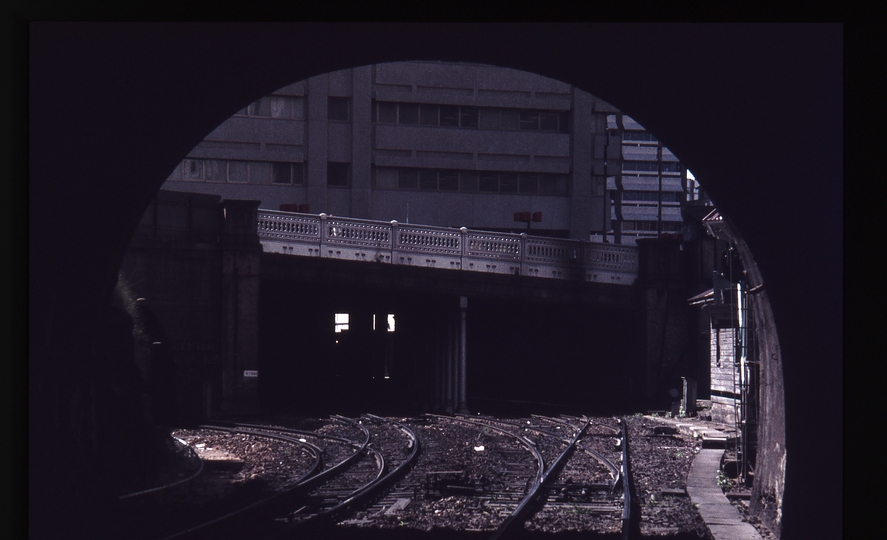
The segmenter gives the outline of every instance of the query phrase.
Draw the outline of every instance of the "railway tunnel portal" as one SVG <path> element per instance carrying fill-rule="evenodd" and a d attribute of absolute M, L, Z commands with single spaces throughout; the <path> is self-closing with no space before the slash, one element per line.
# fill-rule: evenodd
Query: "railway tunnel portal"
<path fill-rule="evenodd" d="M 31 456 L 30 510 L 33 523 L 90 524 L 97 483 L 82 488 L 80 469 L 101 473 L 90 437 L 88 390 L 95 331 L 108 303 L 123 253 L 141 213 L 169 171 L 202 137 L 239 107 L 292 80 L 367 62 L 430 57 L 473 60 L 546 74 L 593 91 L 629 112 L 669 143 L 695 171 L 709 179 L 708 190 L 743 233 L 767 277 L 774 310 L 767 318 L 780 321 L 780 337 L 770 359 L 780 370 L 785 356 L 786 385 L 780 375 L 769 387 L 772 410 L 761 438 L 769 443 L 775 469 L 759 472 L 771 496 L 768 505 L 784 518 L 786 537 L 836 536 L 840 528 L 840 466 L 808 475 L 823 460 L 840 463 L 841 437 L 822 441 L 821 432 L 841 433 L 841 324 L 841 25 L 717 27 L 654 25 L 631 27 L 599 25 L 408 27 L 378 30 L 358 25 L 329 26 L 180 28 L 159 32 L 147 25 L 122 26 L 35 24 L 31 38 L 30 216 L 30 338 L 29 385 Z M 788 243 L 777 231 L 796 230 L 800 223 L 816 234 L 798 234 Z M 662 93 L 651 94 L 648 81 L 669 79 Z M 453 28 L 462 28 L 469 38 L 451 40 Z M 27 30 L 18 30 L 22 51 L 28 47 Z M 72 494 L 84 504 L 72 508 L 63 494 Z M 785 470 L 785 440 L 793 450 Z M 231 82 L 232 71 L 251 74 Z M 121 181 L 120 171 L 131 171 L 129 181 Z M 72 178 L 89 179 L 88 190 Z M 838 489 L 818 492 L 823 482 Z M 358 36 L 362 44 L 359 51 L 350 46 Z M 220 48 L 207 55 L 207 42 Z M 808 271 L 812 259 L 820 271 Z"/>

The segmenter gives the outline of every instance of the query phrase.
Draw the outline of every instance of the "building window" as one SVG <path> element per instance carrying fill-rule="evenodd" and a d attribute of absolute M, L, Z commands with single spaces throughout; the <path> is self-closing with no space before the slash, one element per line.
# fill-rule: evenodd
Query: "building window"
<path fill-rule="evenodd" d="M 263 185 L 270 184 L 288 184 L 305 185 L 304 163 L 258 162 L 214 160 L 186 159 L 182 162 L 181 169 L 184 179 L 188 181 L 200 181 L 224 183 L 247 183 Z"/>
<path fill-rule="evenodd" d="M 539 112 L 531 110 L 520 110 L 520 121 L 519 125 L 521 130 L 539 130 Z"/>
<path fill-rule="evenodd" d="M 526 110 L 510 109 L 482 108 L 480 111 L 480 125 L 481 129 L 498 130 L 520 130 L 564 133 L 568 132 L 568 125 L 567 121 L 568 115 L 567 111 Z"/>
<path fill-rule="evenodd" d="M 304 167 L 302 163 L 291 163 L 273 162 L 271 170 L 272 184 L 287 184 L 304 185 Z"/>
<path fill-rule="evenodd" d="M 659 141 L 651 133 L 644 131 L 623 131 L 623 140 L 626 141 L 652 142 L 655 143 Z"/>
<path fill-rule="evenodd" d="M 568 195 L 568 176 L 563 174 L 531 173 L 442 169 L 407 168 L 395 168 L 396 179 L 385 180 L 385 184 L 390 189 L 394 187 L 401 190 L 415 190 L 472 193 L 512 193 L 526 195 L 547 195 L 564 196 Z"/>
<path fill-rule="evenodd" d="M 377 104 L 377 122 L 385 124 L 398 124 L 398 107 L 397 103 L 381 102 Z"/>
<path fill-rule="evenodd" d="M 421 104 L 419 107 L 420 119 L 420 125 L 427 126 L 437 126 L 439 121 L 438 114 L 438 106 L 436 105 Z"/>
<path fill-rule="evenodd" d="M 440 127 L 478 128 L 478 109 L 474 107 L 406 103 L 376 102 L 374 109 L 376 122 L 382 124 L 407 125 L 416 125 Z"/>
<path fill-rule="evenodd" d="M 386 331 L 390 333 L 395 331 L 396 326 L 395 315 L 393 314 L 387 314 L 386 323 Z M 372 327 L 375 332 L 377 329 L 376 315 L 373 314 L 372 324 L 374 325 Z"/>
<path fill-rule="evenodd" d="M 532 174 L 521 174 L 520 177 L 519 192 L 523 194 L 534 194 L 538 193 L 538 175 Z"/>
<path fill-rule="evenodd" d="M 458 106 L 440 106 L 440 127 L 459 127 L 460 112 Z"/>
<path fill-rule="evenodd" d="M 518 193 L 518 173 L 499 173 L 499 192 L 504 193 Z"/>
<path fill-rule="evenodd" d="M 498 174 L 494 172 L 481 172 L 479 175 L 479 184 L 478 191 L 483 192 L 499 192 L 498 181 Z"/>
<path fill-rule="evenodd" d="M 419 108 L 418 104 L 402 103 L 398 107 L 398 123 L 404 125 L 419 125 Z"/>
<path fill-rule="evenodd" d="M 424 169 L 419 171 L 419 186 L 420 190 L 437 190 L 437 171 L 429 169 Z"/>
<path fill-rule="evenodd" d="M 641 221 L 627 220 L 622 222 L 622 231 L 654 232 L 658 232 L 658 221 Z M 682 222 L 666 221 L 662 221 L 662 232 L 676 232 L 681 230 L 682 226 Z"/>
<path fill-rule="evenodd" d="M 341 163 L 329 162 L 327 170 L 327 185 L 337 187 L 348 187 L 350 184 L 350 163 Z"/>
<path fill-rule="evenodd" d="M 442 191 L 459 191 L 459 175 L 457 171 L 449 170 L 442 170 L 438 172 L 438 189 Z"/>
<path fill-rule="evenodd" d="M 202 160 L 185 159 L 183 163 L 183 178 L 187 181 L 199 181 L 203 180 L 203 164 Z"/>
<path fill-rule="evenodd" d="M 418 169 L 405 169 L 403 168 L 398 170 L 398 178 L 397 183 L 398 189 L 418 189 Z"/>
<path fill-rule="evenodd" d="M 229 175 L 228 179 L 229 183 L 247 183 L 249 180 L 249 163 L 244 161 L 231 161 L 229 164 Z"/>
<path fill-rule="evenodd" d="M 334 324 L 334 329 L 335 333 L 340 333 L 349 330 L 350 327 L 349 322 L 349 313 L 335 313 Z"/>
<path fill-rule="evenodd" d="M 268 162 L 249 162 L 249 183 L 252 184 L 266 185 L 271 183 L 271 176 L 272 164 Z"/>
<path fill-rule="evenodd" d="M 556 174 L 539 175 L 539 195 L 561 196 L 565 196 L 569 195 L 569 187 L 568 178 L 566 175 Z"/>
<path fill-rule="evenodd" d="M 227 161 L 211 160 L 204 160 L 204 170 L 205 180 L 208 182 L 226 182 L 227 178 Z"/>
<path fill-rule="evenodd" d="M 271 97 L 264 97 L 259 100 L 251 104 L 247 109 L 249 116 L 264 117 L 271 117 Z"/>
<path fill-rule="evenodd" d="M 622 201 L 632 201 L 653 202 L 658 203 L 660 199 L 659 192 L 657 191 L 622 191 Z M 663 191 L 661 195 L 662 202 L 674 203 L 679 202 L 679 192 L 667 192 Z"/>
<path fill-rule="evenodd" d="M 304 98 L 300 96 L 266 96 L 234 114 L 238 116 L 265 117 L 285 119 L 293 119 L 304 120 Z"/>
<path fill-rule="evenodd" d="M 350 121 L 350 98 L 344 97 L 328 97 L 328 120 L 335 121 Z"/>
<path fill-rule="evenodd" d="M 625 160 L 622 167 L 623 171 L 655 172 L 659 171 L 659 161 L 639 161 Z M 667 173 L 675 173 L 679 172 L 679 162 L 662 162 L 662 172 Z"/>
<path fill-rule="evenodd" d="M 519 129 L 520 125 L 519 121 L 520 117 L 520 111 L 516 109 L 504 109 L 499 111 L 499 129 L 506 130 L 515 130 Z"/>
<path fill-rule="evenodd" d="M 292 118 L 293 114 L 292 107 L 292 101 L 286 97 L 276 96 L 272 96 L 270 99 L 270 116 L 274 118 Z"/>

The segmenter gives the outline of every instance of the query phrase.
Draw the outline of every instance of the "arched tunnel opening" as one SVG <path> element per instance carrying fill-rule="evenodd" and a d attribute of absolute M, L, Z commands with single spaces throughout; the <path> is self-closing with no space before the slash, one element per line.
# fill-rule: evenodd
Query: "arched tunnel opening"
<path fill-rule="evenodd" d="M 141 52 L 126 56 L 136 85 L 102 75 L 102 67 L 74 78 L 72 70 L 97 56 L 109 55 L 107 65 L 118 65 L 127 52 L 134 53 L 153 31 L 112 32 L 116 46 L 108 48 L 99 34 L 61 53 L 58 40 L 84 31 L 56 26 L 33 39 L 32 110 L 40 104 L 42 111 L 32 119 L 30 435 L 31 438 L 31 522 L 36 526 L 60 508 L 71 519 L 63 521 L 85 524 L 88 506 L 70 506 L 59 493 L 90 495 L 82 500 L 101 500 L 99 483 L 83 489 L 81 473 L 72 475 L 64 470 L 95 470 L 86 402 L 90 385 L 91 348 L 102 315 L 105 314 L 121 255 L 138 218 L 163 177 L 204 134 L 239 105 L 280 86 L 285 81 L 343 67 L 341 61 L 326 57 L 310 68 L 296 62 L 295 77 L 287 69 L 272 67 L 260 80 L 245 82 L 230 94 L 218 91 L 191 123 L 183 108 L 213 93 L 196 82 L 171 94 L 173 70 L 147 68 L 171 54 L 181 56 L 195 41 L 173 39 L 154 61 Z M 785 538 L 823 533 L 823 522 L 809 523 L 800 511 L 805 505 L 829 516 L 833 531 L 841 527 L 839 518 L 823 499 L 813 497 L 812 482 L 804 472 L 823 455 L 840 457 L 840 442 L 829 446 L 805 431 L 815 416 L 825 427 L 840 428 L 840 406 L 807 391 L 816 386 L 830 397 L 840 394 L 840 287 L 832 283 L 834 261 L 840 261 L 840 189 L 804 190 L 811 177 L 822 178 L 824 186 L 841 177 L 833 156 L 834 134 L 813 142 L 825 127 L 839 134 L 834 113 L 834 60 L 814 65 L 806 59 L 789 65 L 771 50 L 795 51 L 795 46 L 758 28 L 750 32 L 763 39 L 739 43 L 718 33 L 696 33 L 692 42 L 673 47 L 685 54 L 701 40 L 716 44 L 711 54 L 724 49 L 747 51 L 739 66 L 704 61 L 708 80 L 699 83 L 710 92 L 702 113 L 696 115 L 697 123 L 680 130 L 676 109 L 655 104 L 640 84 L 601 81 L 602 95 L 616 96 L 622 83 L 626 111 L 634 111 L 646 126 L 675 141 L 695 170 L 711 180 L 712 190 L 746 236 L 769 280 L 767 284 L 780 323 L 780 344 L 786 352 L 786 435 L 796 464 L 775 477 L 785 484 Z M 562 48 L 533 56 L 553 61 L 549 66 L 496 54 L 462 51 L 451 55 L 546 73 L 594 90 L 591 66 L 557 67 Z M 679 90 L 666 90 L 667 100 L 683 101 L 680 114 L 703 110 L 692 101 L 705 93 L 694 89 L 687 76 Z M 788 246 L 772 233 L 805 221 L 821 233 L 818 238 L 800 237 Z M 799 268 L 800 254 L 822 253 L 825 272 L 815 277 Z M 634 47 L 620 53 L 637 72 L 665 70 L 637 57 Z M 599 29 L 596 38 L 574 28 L 573 40 L 593 39 L 605 51 L 614 34 Z M 794 120 L 760 134 L 759 113 L 772 119 L 786 113 Z M 792 26 L 788 32 L 828 59 L 816 39 Z M 626 74 L 605 55 L 589 55 L 591 65 Z M 66 100 L 53 99 L 60 88 L 51 82 L 59 72 L 70 81 Z M 118 125 L 120 117 L 132 118 L 129 141 L 107 126 Z M 829 99 L 826 125 L 808 120 Z M 82 126 L 104 125 L 93 138 L 71 136 L 82 132 Z M 119 171 L 141 164 L 128 184 L 119 182 Z M 82 116 L 95 108 L 78 105 L 103 101 L 106 107 L 94 118 Z M 815 85 L 817 68 L 829 70 L 831 84 Z M 82 190 L 72 177 L 95 179 L 93 189 Z M 512 30 L 484 33 L 518 43 Z M 720 102 L 731 102 L 734 113 L 716 114 Z M 840 487 L 840 473 L 827 474 L 829 486 Z M 292 56 L 293 45 L 280 47 L 273 55 Z M 301 33 L 307 38 L 323 40 L 321 29 Z M 688 61 L 685 75 L 699 69 L 699 59 Z M 744 90 L 759 99 L 731 99 Z M 841 30 L 825 30 L 830 45 Z M 820 290 L 820 302 L 811 302 L 809 291 Z M 807 125 L 822 125 L 819 131 L 801 133 Z M 59 222 L 78 224 L 66 231 L 55 226 Z M 800 196 L 801 201 L 783 208 L 782 202 Z M 772 200 L 760 200 L 759 193 L 774 192 Z M 744 77 L 761 85 L 735 84 Z M 51 479 L 56 474 L 63 479 L 60 489 Z M 649 35 L 669 41 L 650 27 Z M 805 73 L 789 82 L 794 69 Z M 392 58 L 391 50 L 372 59 Z M 806 338 L 812 333 L 820 338 L 813 344 Z M 802 156 L 817 156 L 808 166 Z M 105 159 L 95 159 L 97 152 L 106 152 Z M 329 43 L 328 51 L 343 50 Z M 165 148 L 156 144 L 165 135 Z"/>

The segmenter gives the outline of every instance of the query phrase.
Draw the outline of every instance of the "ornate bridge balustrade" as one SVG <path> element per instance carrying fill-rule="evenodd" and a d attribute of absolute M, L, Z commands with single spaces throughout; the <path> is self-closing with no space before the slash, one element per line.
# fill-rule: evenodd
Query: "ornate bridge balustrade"
<path fill-rule="evenodd" d="M 265 252 L 392 264 L 529 276 L 544 278 L 578 280 L 629 285 L 633 283 L 638 274 L 638 255 L 636 247 L 529 236 L 525 234 L 511 234 L 387 222 L 259 209 L 257 232 Z"/>

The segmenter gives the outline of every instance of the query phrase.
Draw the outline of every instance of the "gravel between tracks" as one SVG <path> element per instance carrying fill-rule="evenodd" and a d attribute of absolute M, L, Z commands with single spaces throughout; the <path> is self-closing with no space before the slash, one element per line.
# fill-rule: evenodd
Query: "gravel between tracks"
<path fill-rule="evenodd" d="M 386 513 L 386 507 L 370 507 L 345 517 L 337 528 L 368 527 L 381 529 L 410 528 L 419 531 L 447 529 L 458 531 L 495 529 L 508 512 L 503 509 L 479 504 L 479 495 L 468 493 L 427 493 L 425 480 L 427 472 L 456 470 L 463 471 L 462 484 L 488 490 L 506 487 L 507 461 L 521 454 L 529 459 L 529 453 L 515 442 L 510 455 L 488 450 L 495 447 L 494 434 L 449 421 L 396 418 L 414 429 L 423 444 L 417 464 L 389 492 L 400 492 L 396 497 L 409 499 L 401 509 Z M 653 429 L 664 424 L 648 417 L 627 417 L 634 482 L 641 514 L 640 529 L 644 538 L 669 537 L 710 539 L 704 523 L 685 492 L 687 476 L 694 457 L 702 445 L 699 441 L 683 434 L 656 434 Z M 309 459 L 290 445 L 241 435 L 232 436 L 221 433 L 179 431 L 175 435 L 192 444 L 224 452 L 243 461 L 243 469 L 227 474 L 212 491 L 191 490 L 191 494 L 201 499 L 224 498 L 250 484 L 261 484 L 260 492 L 266 493 L 282 488 L 302 471 Z M 600 513 L 584 512 L 577 506 L 576 510 L 560 512 L 549 509 L 527 524 L 527 529 L 542 532 L 585 531 L 589 533 L 614 534 L 616 522 Z M 353 428 L 332 424 L 327 420 L 291 419 L 277 424 L 300 428 L 342 433 Z M 616 425 L 612 418 L 592 419 L 593 423 Z M 577 476 L 575 464 L 566 468 L 567 476 Z M 603 449 L 615 439 L 600 437 Z M 765 540 L 774 538 L 764 528 Z M 555 481 L 561 484 L 567 480 L 566 476 Z M 484 445 L 484 452 L 474 449 Z"/>

